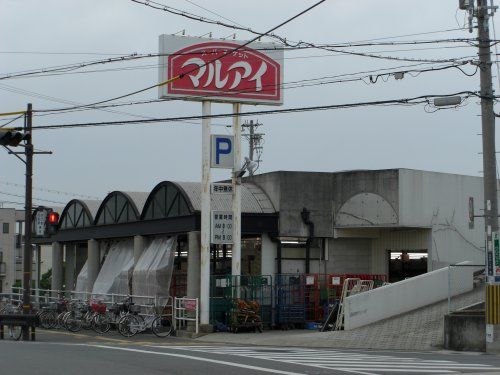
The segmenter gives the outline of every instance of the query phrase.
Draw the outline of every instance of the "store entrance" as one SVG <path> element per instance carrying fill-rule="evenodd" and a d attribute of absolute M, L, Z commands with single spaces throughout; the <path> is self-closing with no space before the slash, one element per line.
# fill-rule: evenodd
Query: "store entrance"
<path fill-rule="evenodd" d="M 388 250 L 389 266 L 389 282 L 392 283 L 423 274 L 427 272 L 427 259 L 428 255 L 426 249 L 420 249 L 416 250 Z"/>

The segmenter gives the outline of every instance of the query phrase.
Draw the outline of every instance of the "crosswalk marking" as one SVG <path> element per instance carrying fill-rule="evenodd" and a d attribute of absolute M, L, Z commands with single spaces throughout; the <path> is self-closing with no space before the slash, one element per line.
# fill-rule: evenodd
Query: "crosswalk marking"
<path fill-rule="evenodd" d="M 360 353 L 345 352 L 337 350 L 298 348 L 268 347 L 240 347 L 218 346 L 168 346 L 150 345 L 150 347 L 174 350 L 238 356 L 266 360 L 282 362 L 290 364 L 341 371 L 363 375 L 378 375 L 382 373 L 419 374 L 442 374 L 476 370 L 487 372 L 498 372 L 500 368 L 478 363 L 463 363 L 447 360 L 426 360 L 414 357 Z"/>

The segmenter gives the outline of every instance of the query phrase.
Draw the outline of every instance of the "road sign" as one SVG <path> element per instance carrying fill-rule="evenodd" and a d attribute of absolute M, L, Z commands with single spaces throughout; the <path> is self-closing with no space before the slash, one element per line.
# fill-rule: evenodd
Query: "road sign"
<path fill-rule="evenodd" d="M 494 232 L 496 233 L 493 233 L 494 253 L 494 267 L 495 273 L 494 271 L 495 280 L 496 282 L 497 277 L 500 276 L 500 241 L 498 232 Z"/>
<path fill-rule="evenodd" d="M 212 183 L 211 186 L 211 194 L 232 194 L 233 190 L 232 184 L 228 183 Z"/>
<path fill-rule="evenodd" d="M 487 251 L 487 268 L 488 276 L 492 276 L 494 275 L 493 270 L 494 261 L 493 260 L 493 252 L 491 251 Z"/>
<path fill-rule="evenodd" d="M 41 208 L 43 209 L 38 209 L 35 214 L 35 235 L 38 236 L 45 236 L 47 233 L 47 221 L 48 211 L 49 210 Z"/>
<path fill-rule="evenodd" d="M 225 135 L 217 135 L 213 134 L 211 137 L 211 168 L 219 168 L 232 169 L 234 165 L 234 157 L 233 136 Z"/>
<path fill-rule="evenodd" d="M 469 229 L 474 229 L 474 199 L 473 197 L 469 197 L 468 206 L 468 215 Z"/>
<path fill-rule="evenodd" d="M 270 43 L 253 43 L 244 47 L 240 46 L 246 42 L 174 36 L 170 35 L 160 35 L 159 40 L 160 49 L 159 74 L 160 82 L 171 81 L 167 84 L 159 86 L 159 98 L 176 97 L 181 97 L 186 100 L 230 102 L 275 105 L 283 105 L 283 99 L 282 90 L 284 51 L 282 46 Z"/>
<path fill-rule="evenodd" d="M 234 216 L 232 211 L 212 211 L 211 224 L 211 244 L 233 244 L 233 222 Z"/>

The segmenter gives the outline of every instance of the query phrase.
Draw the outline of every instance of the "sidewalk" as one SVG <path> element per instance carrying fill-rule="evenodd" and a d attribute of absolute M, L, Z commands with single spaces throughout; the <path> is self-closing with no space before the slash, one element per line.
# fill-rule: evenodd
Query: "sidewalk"
<path fill-rule="evenodd" d="M 267 331 L 261 334 L 257 333 L 214 333 L 196 339 L 195 342 L 206 342 L 226 344 L 253 345 L 316 347 L 351 349 L 408 350 L 424 351 L 441 350 L 443 343 L 443 318 L 447 311 L 447 301 L 443 301 L 423 308 L 351 331 L 340 331 L 320 332 L 311 330 Z M 478 288 L 473 291 L 453 299 L 452 308 L 470 305 L 484 300 L 484 288 Z"/>

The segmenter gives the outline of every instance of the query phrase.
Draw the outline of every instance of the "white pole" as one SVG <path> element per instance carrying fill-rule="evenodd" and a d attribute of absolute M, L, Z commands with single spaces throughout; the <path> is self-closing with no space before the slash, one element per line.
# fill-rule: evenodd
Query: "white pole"
<path fill-rule="evenodd" d="M 210 118 L 203 118 L 202 123 L 202 179 L 201 202 L 201 236 L 200 240 L 201 244 L 200 279 L 200 324 L 209 324 L 210 302 L 210 225 L 211 209 L 210 186 Z M 205 100 L 202 104 L 202 116 L 208 116 L 211 114 L 211 103 Z"/>
<path fill-rule="evenodd" d="M 232 200 L 233 222 L 233 234 L 232 257 L 232 265 L 231 270 L 233 278 L 233 282 L 236 286 L 238 282 L 238 276 L 241 275 L 241 185 L 239 185 L 234 172 L 240 169 L 241 165 L 241 126 L 239 116 L 241 109 L 241 103 L 233 103 L 233 115 L 234 157 L 234 161 L 232 181 Z"/>

